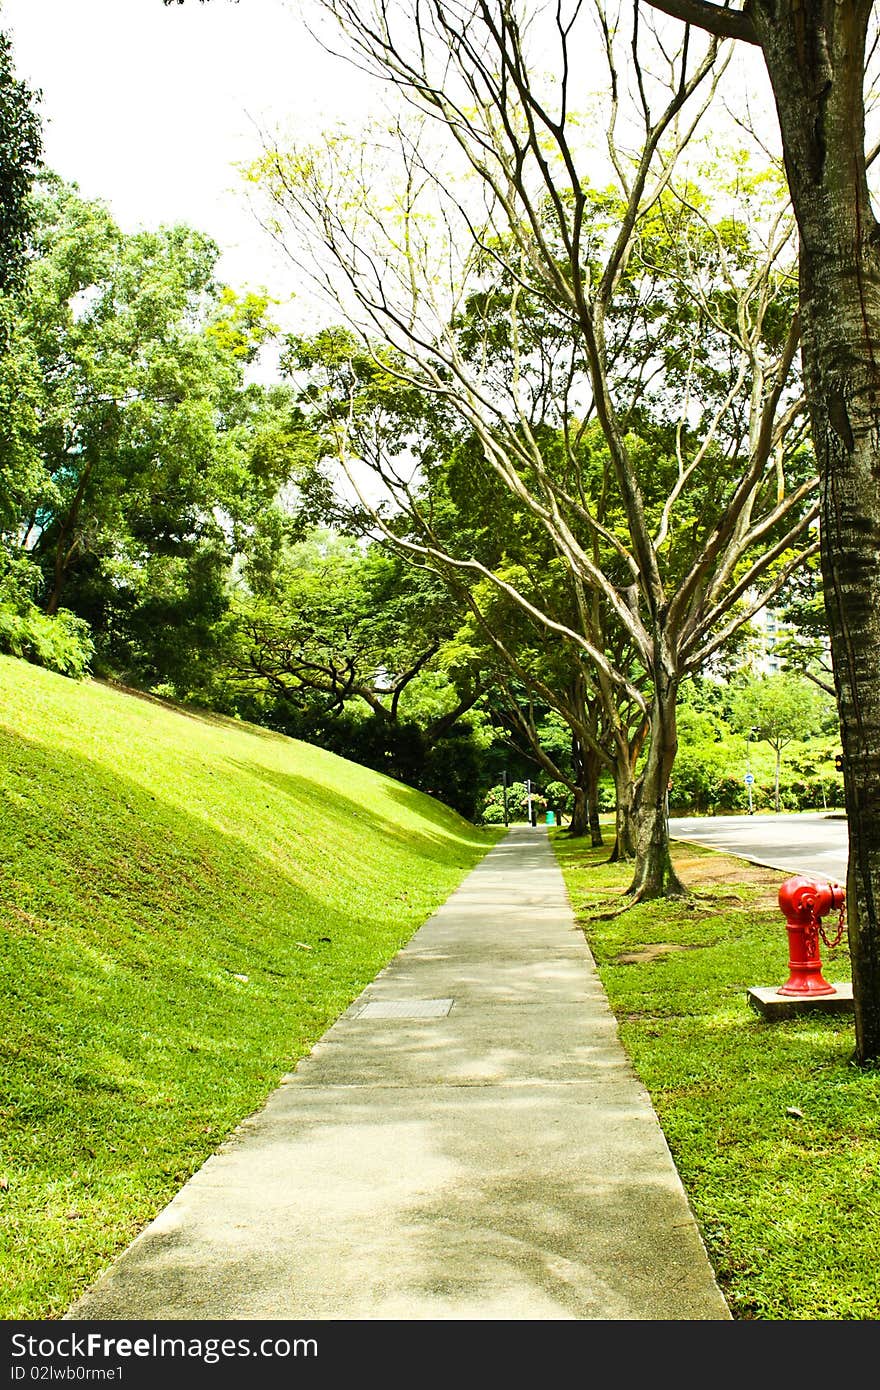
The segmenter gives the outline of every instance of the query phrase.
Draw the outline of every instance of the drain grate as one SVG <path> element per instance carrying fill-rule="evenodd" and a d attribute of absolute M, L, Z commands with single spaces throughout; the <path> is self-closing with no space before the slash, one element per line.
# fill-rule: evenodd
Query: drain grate
<path fill-rule="evenodd" d="M 423 1019 L 447 1017 L 454 1002 L 453 998 L 439 998 L 437 999 L 380 1000 L 369 1002 L 357 1015 L 359 1019 L 382 1018 Z"/>

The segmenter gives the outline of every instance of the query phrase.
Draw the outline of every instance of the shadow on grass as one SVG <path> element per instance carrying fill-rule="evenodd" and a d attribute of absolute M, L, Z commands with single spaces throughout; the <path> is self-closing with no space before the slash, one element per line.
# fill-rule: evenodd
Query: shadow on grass
<path fill-rule="evenodd" d="M 259 763 L 227 758 L 226 762 L 248 775 L 262 781 L 301 805 L 304 814 L 313 816 L 316 821 L 339 822 L 362 829 L 366 820 L 371 831 L 395 846 L 405 843 L 420 855 L 442 863 L 452 863 L 451 853 L 459 860 L 462 845 L 470 851 L 490 848 L 496 837 L 470 824 L 445 805 L 412 788 L 376 773 L 376 777 L 382 777 L 385 797 L 401 806 L 409 818 L 409 824 L 402 824 L 382 815 L 370 804 L 304 775 L 281 772 Z M 436 825 L 436 832 L 424 828 L 426 823 Z"/>
<path fill-rule="evenodd" d="M 236 1066 L 234 1051 L 242 1030 L 252 1026 L 251 996 L 256 995 L 272 1016 L 263 1021 L 272 1066 L 314 1041 L 460 881 L 464 850 L 459 842 L 443 855 L 439 836 L 397 833 L 388 821 L 369 819 L 362 831 L 383 841 L 382 873 L 372 872 L 369 893 L 323 837 L 326 893 L 305 888 L 297 863 L 279 864 L 247 842 L 88 759 L 0 733 L 0 752 L 9 781 L 0 816 L 0 842 L 6 842 L 0 867 L 0 913 L 6 924 L 5 978 L 12 1019 L 4 1039 L 6 1062 L 31 1068 L 52 1089 L 45 1062 L 54 1055 L 70 1078 L 75 1057 L 92 1087 L 120 1082 L 137 1090 L 160 1051 L 188 1047 L 193 1029 Z M 438 865 L 410 904 L 404 891 L 429 859 Z M 306 808 L 327 800 L 313 783 L 296 789 Z M 344 801 L 335 814 L 341 834 L 353 804 Z"/>

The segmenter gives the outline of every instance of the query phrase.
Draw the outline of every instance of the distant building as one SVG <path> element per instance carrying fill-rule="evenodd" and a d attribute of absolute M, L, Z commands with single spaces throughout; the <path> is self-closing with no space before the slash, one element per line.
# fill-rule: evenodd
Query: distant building
<path fill-rule="evenodd" d="M 782 638 L 792 631 L 791 627 L 783 622 L 778 610 L 766 607 L 755 614 L 751 621 L 754 636 L 753 640 L 751 658 L 755 673 L 761 675 L 776 675 L 783 667 L 783 662 L 779 652 L 779 644 Z"/>

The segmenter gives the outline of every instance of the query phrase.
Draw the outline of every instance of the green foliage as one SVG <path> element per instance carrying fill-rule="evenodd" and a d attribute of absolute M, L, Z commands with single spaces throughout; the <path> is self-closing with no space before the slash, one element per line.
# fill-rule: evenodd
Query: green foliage
<path fill-rule="evenodd" d="M 525 782 L 511 781 L 506 790 L 508 818 L 510 823 L 525 822 L 528 818 L 529 791 Z M 505 798 L 503 784 L 496 784 L 488 789 L 484 796 L 480 820 L 482 824 L 495 825 L 503 823 Z M 532 786 L 532 801 L 535 806 L 539 800 L 543 806 L 543 799 L 533 781 Z"/>
<path fill-rule="evenodd" d="M 703 814 L 745 812 L 750 807 L 744 774 L 753 773 L 752 804 L 755 810 L 773 809 L 776 804 L 776 780 L 778 771 L 779 810 L 795 811 L 843 805 L 843 783 L 833 764 L 838 740 L 818 731 L 811 737 L 808 729 L 823 730 L 837 718 L 832 702 L 806 682 L 800 682 L 791 707 L 801 715 L 789 713 L 787 728 L 796 730 L 793 738 L 784 735 L 781 715 L 774 736 L 784 740 L 785 762 L 778 766 L 768 740 L 761 744 L 747 719 L 766 703 L 767 710 L 773 714 L 773 693 L 794 679 L 787 676 L 725 686 L 706 680 L 689 684 L 684 688 L 678 719 L 679 747 L 668 799 L 672 814 L 688 812 Z M 780 696 L 780 711 L 788 708 Z"/>
<path fill-rule="evenodd" d="M 46 173 L 35 192 L 34 250 L 25 297 L 15 306 L 12 350 L 0 369 L 0 400 L 16 404 L 0 430 L 0 516 L 7 550 L 25 549 L 44 576 L 42 603 L 50 615 L 63 603 L 91 624 L 99 669 L 147 686 L 160 679 L 203 686 L 205 657 L 214 647 L 228 602 L 229 567 L 250 548 L 269 553 L 290 525 L 276 504 L 280 487 L 308 464 L 308 436 L 285 388 L 249 384 L 244 373 L 274 332 L 267 295 L 239 294 L 215 282 L 218 248 L 200 232 L 181 226 L 124 234 L 101 203 L 83 199 L 75 188 Z"/>
<path fill-rule="evenodd" d="M 480 690 L 452 637 L 459 619 L 451 597 L 432 572 L 408 565 L 387 549 L 327 530 L 313 530 L 300 540 L 280 545 L 271 563 L 245 566 L 233 598 L 225 657 L 226 672 L 234 706 L 265 722 L 403 780 L 442 799 L 471 819 L 488 780 L 483 756 L 493 737 L 485 716 L 473 708 Z"/>
<path fill-rule="evenodd" d="M 781 596 L 781 621 L 773 652 L 783 662 L 783 669 L 796 673 L 809 673 L 829 692 L 834 692 L 834 679 L 830 650 L 830 641 L 823 585 L 819 560 L 816 556 L 809 564 L 803 567 L 794 575 Z"/>
<path fill-rule="evenodd" d="M 248 567 L 235 595 L 233 643 L 229 658 L 234 670 L 255 685 L 283 690 L 288 697 L 316 692 L 338 703 L 355 696 L 372 706 L 390 706 L 398 678 L 439 648 L 438 630 L 447 625 L 442 588 L 422 571 L 414 571 L 377 545 L 362 547 L 356 540 L 320 529 L 291 544 L 280 547 L 272 567 Z"/>
<path fill-rule="evenodd" d="M 0 292 L 0 468 L 0 537 L 10 549 L 16 545 L 28 518 L 33 516 L 43 500 L 54 495 L 51 480 L 39 450 L 37 412 L 41 389 L 40 368 L 31 344 L 21 325 L 21 301 Z"/>
<path fill-rule="evenodd" d="M 836 717 L 833 702 L 811 682 L 787 673 L 781 673 L 758 678 L 732 691 L 731 712 L 733 726 L 741 731 L 751 730 L 755 738 L 767 742 L 777 753 L 791 742 L 828 729 Z"/>
<path fill-rule="evenodd" d="M 88 673 L 94 650 L 88 624 L 67 609 L 60 609 L 51 618 L 33 606 L 25 613 L 0 602 L 0 650 L 66 676 L 81 678 Z"/>
<path fill-rule="evenodd" d="M 40 163 L 42 148 L 41 122 L 36 110 L 37 94 L 15 76 L 11 41 L 5 32 L 0 31 L 0 294 L 13 290 L 20 280 L 27 253 L 31 228 L 31 211 L 28 196 Z"/>
<path fill-rule="evenodd" d="M 687 810 L 698 813 L 721 811 L 741 811 L 747 808 L 747 793 L 742 774 L 738 777 L 732 774 L 733 760 L 730 748 L 722 744 L 708 741 L 686 741 L 682 738 L 674 769 L 668 804 L 672 812 Z"/>
<path fill-rule="evenodd" d="M 81 678 L 87 674 L 94 651 L 88 624 L 68 610 L 61 609 L 52 617 L 45 615 L 33 600 L 41 576 L 35 567 L 24 557 L 14 562 L 0 550 L 0 650 L 66 676 Z"/>
<path fill-rule="evenodd" d="M 563 814 L 570 814 L 573 808 L 574 798 L 570 788 L 563 782 L 552 780 L 543 784 L 542 789 L 542 795 L 548 808 Z"/>
<path fill-rule="evenodd" d="M 7 657 L 0 658 L 0 930 L 0 985 L 7 1003 L 2 1036 L 0 1163 L 0 1317 L 56 1319 L 273 1088 L 482 857 L 497 836 L 477 830 L 437 802 L 374 772 L 257 727 L 191 711 L 183 714 L 91 681 L 75 684 Z"/>
<path fill-rule="evenodd" d="M 775 753 L 774 792 L 774 809 L 782 810 L 782 752 L 788 745 L 821 732 L 827 732 L 837 724 L 837 714 L 833 699 L 811 681 L 785 672 L 759 678 L 733 689 L 730 701 L 731 719 L 734 727 L 747 732 L 749 737 L 768 743 Z M 795 794 L 800 801 L 806 793 L 803 788 Z"/>

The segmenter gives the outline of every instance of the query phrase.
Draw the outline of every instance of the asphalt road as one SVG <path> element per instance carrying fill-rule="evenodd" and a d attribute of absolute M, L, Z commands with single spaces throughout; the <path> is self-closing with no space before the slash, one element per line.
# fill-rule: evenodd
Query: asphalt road
<path fill-rule="evenodd" d="M 822 813 L 772 814 L 678 818 L 669 818 L 669 828 L 672 839 L 696 842 L 737 855 L 752 862 L 793 874 L 802 873 L 845 884 L 848 853 L 848 831 L 846 819 Z"/>

